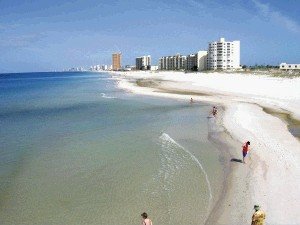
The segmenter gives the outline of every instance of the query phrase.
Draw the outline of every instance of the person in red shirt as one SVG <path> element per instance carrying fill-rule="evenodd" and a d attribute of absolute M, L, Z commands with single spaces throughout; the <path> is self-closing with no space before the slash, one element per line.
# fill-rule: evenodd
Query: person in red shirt
<path fill-rule="evenodd" d="M 245 157 L 247 156 L 249 149 L 250 151 L 249 144 L 250 146 L 250 141 L 247 141 L 242 147 L 243 161 L 244 164 L 245 162 Z"/>

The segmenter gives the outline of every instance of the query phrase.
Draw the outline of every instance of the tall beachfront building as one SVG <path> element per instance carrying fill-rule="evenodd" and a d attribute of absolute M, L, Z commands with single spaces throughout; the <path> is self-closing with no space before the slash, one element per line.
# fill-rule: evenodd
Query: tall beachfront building
<path fill-rule="evenodd" d="M 198 51 L 197 53 L 188 55 L 186 56 L 178 54 L 171 56 L 165 56 L 160 58 L 159 61 L 159 70 L 196 70 L 201 71 L 206 70 L 207 64 L 207 51 Z"/>
<path fill-rule="evenodd" d="M 116 71 L 121 69 L 121 53 L 113 53 L 112 56 L 112 70 Z"/>
<path fill-rule="evenodd" d="M 150 70 L 151 68 L 151 56 L 149 55 L 145 56 L 137 57 L 136 60 L 136 69 L 139 70 Z"/>
<path fill-rule="evenodd" d="M 159 61 L 159 70 L 181 70 L 185 69 L 186 60 L 186 56 L 181 55 L 179 54 L 175 54 L 177 55 L 169 56 L 165 56 L 160 58 Z"/>
<path fill-rule="evenodd" d="M 227 69 L 236 69 L 240 68 L 240 41 L 234 41 L 230 42 L 225 40 L 225 39 L 221 37 L 219 41 L 211 42 L 209 43 L 208 50 L 207 65 L 207 69 L 213 70 L 220 69 L 226 70 Z"/>

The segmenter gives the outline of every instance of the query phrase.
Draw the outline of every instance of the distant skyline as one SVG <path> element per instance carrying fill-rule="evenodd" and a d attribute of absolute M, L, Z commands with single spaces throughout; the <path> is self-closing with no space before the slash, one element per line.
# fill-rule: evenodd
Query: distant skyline
<path fill-rule="evenodd" d="M 284 1 L 274 0 L 177 0 L 162 1 L 154 0 L 112 0 L 108 1 L 84 0 L 60 1 L 55 0 L 33 1 L 5 1 L 0 1 L 0 72 L 19 72 L 60 70 L 72 67 L 85 67 L 98 64 L 111 64 L 112 52 L 122 51 L 122 65 L 134 64 L 136 56 L 151 55 L 153 64 L 157 64 L 159 57 L 178 53 L 185 54 L 194 53 L 199 50 L 206 50 L 209 42 L 223 37 L 227 40 L 241 40 L 241 64 L 251 65 L 258 64 L 269 64 L 278 65 L 282 62 L 293 63 L 300 63 L 300 16 L 299 12 L 300 0 L 288 0 Z"/>

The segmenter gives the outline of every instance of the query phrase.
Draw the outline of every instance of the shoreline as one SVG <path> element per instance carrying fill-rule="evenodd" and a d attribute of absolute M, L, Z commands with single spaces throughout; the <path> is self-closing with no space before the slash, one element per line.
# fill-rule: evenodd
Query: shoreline
<path fill-rule="evenodd" d="M 241 176 L 238 171 L 233 168 L 237 167 L 240 162 L 237 156 L 237 150 L 236 145 L 239 145 L 236 140 L 233 139 L 223 125 L 223 118 L 225 110 L 225 106 L 220 106 L 218 112 L 219 118 L 221 121 L 221 126 L 224 130 L 220 132 L 213 133 L 214 137 L 210 137 L 209 140 L 217 146 L 219 151 L 221 163 L 223 167 L 224 171 L 224 177 L 222 183 L 222 190 L 215 202 L 213 207 L 211 208 L 207 218 L 204 224 L 206 225 L 217 224 L 225 224 L 229 222 L 234 223 L 228 216 L 228 211 L 223 209 L 231 208 L 231 200 L 233 183 L 235 175 Z M 247 219 L 246 221 L 245 218 L 241 218 L 240 222 L 244 222 L 247 223 Z M 245 202 L 249 202 L 249 199 L 246 199 Z M 235 171 L 238 174 L 234 174 Z"/>
<path fill-rule="evenodd" d="M 196 101 L 206 102 L 212 104 L 224 104 L 225 110 L 222 123 L 229 135 L 240 144 L 246 140 L 251 140 L 251 150 L 248 163 L 242 166 L 237 163 L 230 163 L 230 170 L 226 184 L 227 188 L 225 195 L 217 201 L 218 208 L 212 208 L 206 224 L 221 223 L 248 223 L 251 219 L 253 204 L 260 204 L 267 213 L 267 222 L 271 224 L 280 223 L 299 224 L 300 220 L 298 216 L 300 195 L 297 191 L 300 187 L 299 178 L 299 166 L 300 159 L 299 152 L 294 151 L 300 148 L 300 141 L 290 133 L 287 123 L 277 117 L 264 111 L 264 109 L 269 108 L 275 111 L 282 110 L 289 113 L 290 118 L 300 119 L 300 95 L 297 90 L 300 80 L 296 77 L 291 84 L 291 79 L 277 78 L 264 76 L 256 77 L 250 75 L 210 74 L 198 74 L 188 75 L 180 73 L 164 72 L 154 73 L 140 72 L 118 72 L 111 75 L 118 81 L 118 87 L 138 94 L 187 100 L 191 97 Z M 234 150 L 231 154 L 240 156 L 239 146 Z M 138 80 L 144 81 L 142 87 L 137 85 Z M 240 87 L 233 84 L 238 80 Z"/>

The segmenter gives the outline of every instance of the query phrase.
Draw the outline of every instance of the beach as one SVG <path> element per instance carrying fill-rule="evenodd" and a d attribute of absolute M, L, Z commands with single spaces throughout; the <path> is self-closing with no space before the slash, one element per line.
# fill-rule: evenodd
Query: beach
<path fill-rule="evenodd" d="M 114 79 L 118 80 L 118 87 L 136 94 L 179 99 L 188 102 L 192 97 L 195 102 L 206 102 L 224 108 L 221 121 L 229 136 L 238 143 L 229 150 L 233 161 L 230 164 L 230 170 L 227 176 L 222 195 L 208 217 L 207 224 L 241 224 L 250 223 L 254 205 L 259 204 L 266 213 L 268 224 L 300 224 L 300 218 L 298 214 L 300 210 L 300 167 L 300 144 L 296 134 L 289 130 L 289 122 L 271 113 L 267 109 L 280 113 L 284 113 L 298 123 L 300 119 L 300 78 L 278 78 L 262 75 L 219 73 L 194 73 L 172 72 L 117 72 L 111 73 Z M 241 146 L 247 140 L 251 141 L 250 152 L 246 165 L 233 160 L 235 159 L 241 159 Z"/>

